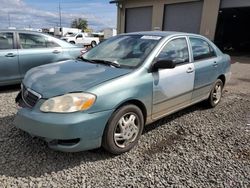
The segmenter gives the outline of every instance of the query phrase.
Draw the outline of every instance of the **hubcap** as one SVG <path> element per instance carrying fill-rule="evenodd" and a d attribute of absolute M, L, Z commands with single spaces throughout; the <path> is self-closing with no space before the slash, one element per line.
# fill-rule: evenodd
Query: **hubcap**
<path fill-rule="evenodd" d="M 215 104 L 219 103 L 219 102 L 221 98 L 222 92 L 222 88 L 221 84 L 217 83 L 214 89 L 213 93 L 212 97 L 213 95 L 213 101 Z"/>
<path fill-rule="evenodd" d="M 125 147 L 136 140 L 137 137 L 139 132 L 139 124 L 138 117 L 136 114 L 132 113 L 128 113 L 121 117 L 116 126 L 115 132 L 114 135 L 114 139 L 115 143 L 118 147 L 123 148 Z"/>

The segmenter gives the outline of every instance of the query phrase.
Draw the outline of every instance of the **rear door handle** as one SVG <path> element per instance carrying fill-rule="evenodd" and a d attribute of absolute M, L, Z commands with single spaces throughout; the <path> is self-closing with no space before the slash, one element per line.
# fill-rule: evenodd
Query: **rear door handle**
<path fill-rule="evenodd" d="M 190 73 L 191 73 L 195 70 L 191 67 L 188 67 L 187 71 L 185 72 Z"/>
<path fill-rule="evenodd" d="M 13 57 L 17 56 L 13 53 L 9 53 L 4 56 L 6 57 Z"/>
<path fill-rule="evenodd" d="M 58 54 L 62 52 L 58 50 L 55 50 L 51 53 Z"/>

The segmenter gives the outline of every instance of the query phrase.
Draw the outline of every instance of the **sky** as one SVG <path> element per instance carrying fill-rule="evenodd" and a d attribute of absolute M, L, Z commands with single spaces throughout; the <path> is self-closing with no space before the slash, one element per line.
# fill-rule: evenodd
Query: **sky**
<path fill-rule="evenodd" d="M 8 15 L 9 15 L 11 27 L 15 27 L 21 29 L 29 27 L 38 29 L 41 28 L 50 28 L 54 27 L 59 26 L 60 21 L 59 16 L 59 1 L 61 5 L 62 27 L 70 27 L 70 24 L 74 18 L 83 18 L 88 20 L 89 27 L 95 31 L 101 30 L 105 28 L 116 28 L 116 21 L 117 17 L 115 4 L 109 4 L 109 0 L 0 0 L 0 28 L 4 29 L 9 27 L 9 22 Z"/>

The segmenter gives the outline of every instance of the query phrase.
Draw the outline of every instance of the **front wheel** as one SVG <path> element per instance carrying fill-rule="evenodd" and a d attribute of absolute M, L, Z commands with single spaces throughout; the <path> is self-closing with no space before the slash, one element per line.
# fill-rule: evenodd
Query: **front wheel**
<path fill-rule="evenodd" d="M 91 43 L 91 47 L 94 48 L 96 45 L 97 47 L 97 45 L 96 41 L 92 41 Z"/>
<path fill-rule="evenodd" d="M 218 105 L 220 101 L 222 96 L 223 86 L 224 86 L 222 81 L 219 79 L 217 79 L 213 86 L 212 91 L 211 89 L 210 95 L 207 101 L 208 106 L 213 108 Z"/>
<path fill-rule="evenodd" d="M 133 105 L 127 105 L 120 108 L 116 111 L 114 113 L 109 120 L 104 132 L 103 138 L 102 145 L 105 149 L 111 153 L 116 154 L 121 154 L 128 151 L 134 147 L 137 143 L 142 133 L 144 125 L 144 120 L 143 115 L 141 111 L 137 106 Z"/>

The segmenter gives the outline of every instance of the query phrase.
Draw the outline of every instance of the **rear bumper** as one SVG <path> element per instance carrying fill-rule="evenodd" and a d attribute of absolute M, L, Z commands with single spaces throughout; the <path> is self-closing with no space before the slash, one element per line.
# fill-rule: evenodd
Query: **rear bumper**
<path fill-rule="evenodd" d="M 65 114 L 49 113 L 36 112 L 26 108 L 21 108 L 18 112 L 15 118 L 14 123 L 16 127 L 34 136 L 41 137 L 49 143 L 49 147 L 54 148 L 52 149 L 68 152 L 74 152 L 92 149 L 97 148 L 101 146 L 102 137 L 105 126 L 112 112 L 111 110 L 90 114 L 80 112 L 76 113 Z M 74 139 L 79 141 L 71 144 L 62 144 L 62 141 L 73 140 Z"/>

